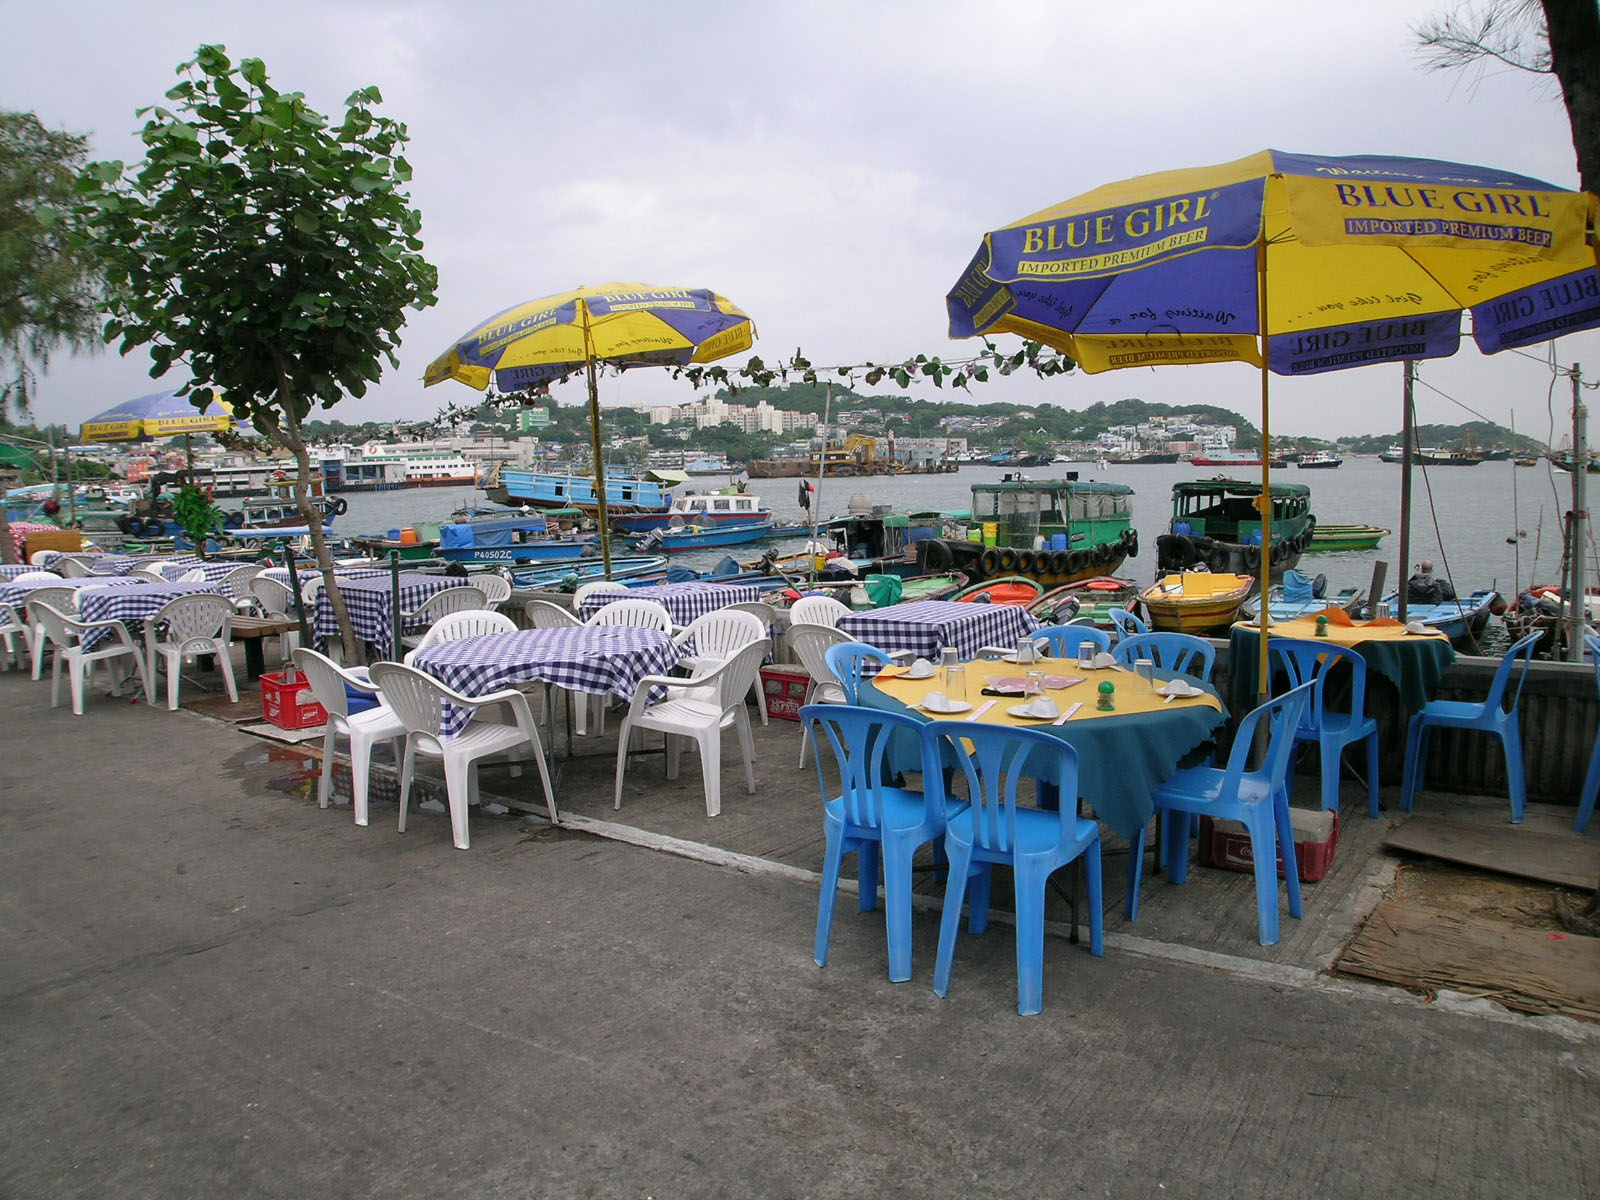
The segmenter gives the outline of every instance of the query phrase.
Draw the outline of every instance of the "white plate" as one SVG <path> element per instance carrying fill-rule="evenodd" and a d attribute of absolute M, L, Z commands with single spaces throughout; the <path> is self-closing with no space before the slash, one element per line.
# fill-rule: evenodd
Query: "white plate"
<path fill-rule="evenodd" d="M 1184 698 L 1199 696 L 1205 694 L 1203 690 L 1186 684 L 1175 684 L 1169 683 L 1158 689 L 1158 693 L 1164 696 Z"/>
<path fill-rule="evenodd" d="M 1054 720 L 1061 716 L 1060 712 L 1047 715 L 1043 715 L 1033 712 L 1028 705 L 1013 705 L 1008 707 L 1007 711 L 1011 716 L 1025 719 L 1047 721 Z"/>
<path fill-rule="evenodd" d="M 968 711 L 972 707 L 971 703 L 962 701 L 955 701 L 945 708 L 934 708 L 924 704 L 919 706 L 926 712 L 941 715 L 952 715 Z"/>
<path fill-rule="evenodd" d="M 909 669 L 900 677 L 907 679 L 917 680 L 931 678 L 936 674 L 936 668 L 930 667 L 927 671 L 919 672 Z"/>

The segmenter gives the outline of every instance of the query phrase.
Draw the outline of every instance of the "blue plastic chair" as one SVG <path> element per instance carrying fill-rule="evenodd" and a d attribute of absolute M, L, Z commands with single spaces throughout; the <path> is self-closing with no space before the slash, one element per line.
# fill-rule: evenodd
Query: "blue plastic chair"
<path fill-rule="evenodd" d="M 1109 610 L 1109 617 L 1118 634 L 1118 640 L 1149 633 L 1150 627 L 1131 610 L 1115 607 Z"/>
<path fill-rule="evenodd" d="M 1275 672 L 1282 670 L 1292 688 L 1308 683 L 1313 685 L 1311 700 L 1295 733 L 1295 741 L 1318 743 L 1321 769 L 1321 807 L 1337 810 L 1340 806 L 1340 768 L 1342 753 L 1349 745 L 1365 741 L 1368 788 L 1368 809 L 1371 819 L 1379 816 L 1379 744 L 1377 720 L 1364 714 L 1367 663 L 1355 650 L 1310 639 L 1271 638 L 1268 645 Z M 1324 700 L 1329 675 L 1343 663 L 1350 666 L 1350 706 L 1347 712 L 1328 708 Z"/>
<path fill-rule="evenodd" d="M 1484 702 L 1431 700 L 1411 718 L 1408 728 L 1401 811 L 1411 812 L 1415 791 L 1421 786 L 1425 775 L 1428 731 L 1435 727 L 1479 730 L 1499 737 L 1505 754 L 1511 809 L 1511 823 L 1521 823 L 1525 814 L 1525 783 L 1518 715 L 1520 695 L 1527 679 L 1529 665 L 1541 633 L 1535 631 L 1512 645 L 1501 661 Z M 1512 671 L 1520 665 L 1521 671 L 1508 709 L 1503 705 Z"/>
<path fill-rule="evenodd" d="M 869 663 L 879 668 L 890 665 L 892 661 L 886 653 L 866 643 L 850 642 L 828 647 L 824 657 L 828 667 L 839 683 L 845 695 L 845 703 L 852 705 L 858 704 L 861 683 L 868 673 L 863 668 Z"/>
<path fill-rule="evenodd" d="M 1155 632 L 1136 635 L 1119 641 L 1112 652 L 1119 663 L 1131 667 L 1139 658 L 1150 658 L 1159 669 L 1191 675 L 1209 683 L 1216 657 L 1216 650 L 1206 639 L 1176 632 Z"/>
<path fill-rule="evenodd" d="M 1241 821 L 1249 833 L 1254 864 L 1260 945 L 1273 945 L 1279 940 L 1277 868 L 1280 851 L 1283 859 L 1290 916 L 1301 917 L 1302 906 L 1286 782 L 1294 738 L 1314 686 L 1305 683 L 1247 714 L 1240 723 L 1225 768 L 1201 767 L 1181 768 L 1151 794 L 1162 823 L 1162 850 L 1169 879 L 1176 886 L 1187 881 L 1191 818 L 1198 815 Z M 1125 910 L 1130 920 L 1137 917 L 1146 833 L 1142 828 L 1132 848 Z M 1269 739 L 1263 762 L 1253 771 L 1245 769 L 1261 722 L 1269 721 Z"/>
<path fill-rule="evenodd" d="M 890 980 L 897 983 L 911 978 L 912 862 L 918 849 L 943 835 L 947 821 L 942 787 L 919 792 L 895 785 L 886 765 L 890 740 L 901 733 L 920 740 L 923 721 L 886 711 L 838 705 L 805 705 L 798 716 L 811 732 L 823 804 L 826 845 L 813 955 L 818 966 L 826 966 L 834 908 L 844 855 L 857 853 L 860 911 L 876 909 L 878 868 L 882 861 Z M 840 778 L 840 793 L 830 798 L 823 772 L 823 743 L 831 747 Z M 938 763 L 928 764 L 930 744 L 922 741 L 924 777 L 939 778 Z"/>
<path fill-rule="evenodd" d="M 1591 755 L 1583 787 L 1575 828 L 1580 834 L 1586 833 L 1596 804 L 1597 794 L 1600 794 L 1600 736 L 1597 736 Z M 1597 691 L 1600 691 L 1600 637 L 1588 636 L 1585 640 L 1595 671 Z"/>
<path fill-rule="evenodd" d="M 947 995 L 963 896 L 970 900 L 969 930 L 981 934 L 986 924 L 990 874 L 996 862 L 1012 866 L 1015 894 L 1018 1014 L 1031 1015 L 1041 1010 L 1045 889 L 1052 872 L 1082 856 L 1086 865 L 1091 954 L 1103 955 L 1100 840 L 1098 822 L 1075 815 L 1069 802 L 1055 811 L 1018 805 L 1018 784 L 1039 774 L 1058 782 L 1062 798 L 1077 796 L 1077 752 L 1065 741 L 1034 730 L 969 722 L 933 722 L 924 726 L 925 760 L 954 762 L 956 775 L 965 775 L 969 805 L 956 809 L 944 797 L 945 781 L 937 771 L 925 774 L 924 783 L 948 808 L 944 843 L 950 866 L 942 914 L 934 988 L 941 998 Z"/>
<path fill-rule="evenodd" d="M 1065 624 L 1041 628 L 1028 636 L 1037 645 L 1045 645 L 1050 656 L 1060 658 L 1074 658 L 1078 651 L 1078 646 L 1086 642 L 1093 644 L 1099 653 L 1111 650 L 1112 640 L 1108 632 L 1090 625 Z"/>

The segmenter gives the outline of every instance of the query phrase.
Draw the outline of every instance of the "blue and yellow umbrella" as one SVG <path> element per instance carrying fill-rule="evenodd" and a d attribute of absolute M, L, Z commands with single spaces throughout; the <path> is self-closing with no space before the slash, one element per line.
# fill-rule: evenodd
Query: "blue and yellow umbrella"
<path fill-rule="evenodd" d="M 598 515 L 606 576 L 611 573 L 596 365 L 607 364 L 620 369 L 710 362 L 752 348 L 755 332 L 749 317 L 727 299 L 707 289 L 666 288 L 637 283 L 610 283 L 567 292 L 507 309 L 474 328 L 425 370 L 425 387 L 451 378 L 481 390 L 492 382 L 504 393 L 544 387 L 584 370 L 587 374 Z"/>
<path fill-rule="evenodd" d="M 1472 312 L 1474 339 L 1486 354 L 1600 326 L 1600 285 L 1595 237 L 1596 197 L 1493 168 L 1391 156 L 1324 157 L 1265 151 L 1231 163 L 1154 174 L 1108 185 L 990 232 L 946 300 L 952 338 L 1011 332 L 1059 349 L 1092 373 L 1128 367 L 1239 361 L 1261 368 L 1262 440 L 1269 439 L 1268 374 L 1300 376 L 1389 361 L 1406 362 L 1406 429 L 1410 430 L 1410 361 L 1450 355 L 1459 347 L 1462 311 Z M 1264 466 L 1261 511 L 1264 539 L 1270 539 L 1269 473 Z M 1265 694 L 1267 657 L 1263 650 L 1259 686 Z M 1407 513 L 1402 513 L 1402 557 L 1406 556 Z M 1263 646 L 1268 605 L 1261 603 Z"/>
<path fill-rule="evenodd" d="M 84 422 L 79 435 L 85 442 L 109 442 L 171 437 L 188 434 L 226 431 L 234 426 L 230 405 L 216 399 L 199 411 L 188 397 L 179 397 L 175 391 L 165 391 L 127 401 Z"/>

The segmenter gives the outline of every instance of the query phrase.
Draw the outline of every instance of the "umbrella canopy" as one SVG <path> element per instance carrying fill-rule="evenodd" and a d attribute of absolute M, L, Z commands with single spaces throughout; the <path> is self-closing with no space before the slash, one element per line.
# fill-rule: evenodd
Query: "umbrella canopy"
<path fill-rule="evenodd" d="M 1461 310 L 1472 310 L 1474 338 L 1488 353 L 1600 325 L 1600 284 L 1592 235 L 1596 197 L 1507 172 L 1431 160 L 1382 156 L 1322 157 L 1265 151 L 1231 163 L 1155 174 L 1109 185 L 991 232 L 947 300 L 953 338 L 1009 331 L 1060 349 L 1091 373 L 1124 367 L 1232 361 L 1262 365 L 1262 332 L 1268 370 L 1281 375 L 1305 375 L 1382 361 L 1448 356 L 1459 346 Z"/>
<path fill-rule="evenodd" d="M 1461 311 L 1470 309 L 1479 348 L 1493 352 L 1600 326 L 1600 278 L 1594 234 L 1596 198 L 1505 171 L 1431 160 L 1384 156 L 1320 157 L 1268 150 L 1228 164 L 1167 172 L 1114 183 L 991 232 L 947 298 L 952 338 L 1010 331 L 1061 350 L 1091 373 L 1127 367 L 1241 361 L 1261 368 L 1262 492 L 1259 504 L 1264 542 L 1270 542 L 1269 374 L 1306 375 L 1392 360 L 1406 361 L 1406 428 L 1409 432 L 1411 360 L 1451 355 L 1459 348 Z M 1259 693 L 1267 693 L 1267 604 L 1262 600 Z M 1402 483 L 1402 557 L 1407 547 L 1410 453 Z"/>
<path fill-rule="evenodd" d="M 144 396 L 125 402 L 92 418 L 81 426 L 80 435 L 85 442 L 102 442 L 136 440 L 143 438 L 161 438 L 186 434 L 224 431 L 233 426 L 231 408 L 223 401 L 214 400 L 202 411 L 198 411 L 187 397 L 179 397 L 173 390 Z"/>
<path fill-rule="evenodd" d="M 599 530 L 606 577 L 610 575 L 609 535 L 596 367 L 600 362 L 623 368 L 710 362 L 751 348 L 756 333 L 749 317 L 727 299 L 707 289 L 666 288 L 637 283 L 610 283 L 568 292 L 509 308 L 474 328 L 425 370 L 425 387 L 452 378 L 480 390 L 493 381 L 502 392 L 545 386 L 584 370 L 587 374 Z"/>

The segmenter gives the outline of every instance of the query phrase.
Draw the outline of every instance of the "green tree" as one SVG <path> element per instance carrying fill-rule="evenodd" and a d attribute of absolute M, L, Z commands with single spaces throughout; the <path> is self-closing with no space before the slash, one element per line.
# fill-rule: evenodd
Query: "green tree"
<path fill-rule="evenodd" d="M 358 650 L 309 492 L 311 469 L 303 428 L 315 402 L 328 409 L 347 394 L 360 396 L 380 378 L 382 358 L 393 365 L 406 310 L 433 305 L 437 273 L 422 257 L 421 218 L 406 195 L 405 125 L 374 113 L 382 98 L 374 86 L 352 92 L 339 125 L 310 108 L 302 94 L 272 88 L 263 61 L 246 57 L 234 66 L 221 46 L 206 45 L 177 70 L 184 80 L 166 94 L 172 106 L 140 109 L 145 160 L 129 171 L 119 162 L 89 164 L 83 186 L 95 246 L 105 265 L 110 310 L 107 339 L 120 339 L 122 353 L 148 344 L 157 377 L 181 360 L 192 378 L 190 397 L 199 409 L 218 391 L 262 434 L 293 453 L 299 467 L 294 497 L 305 519 L 349 655 Z"/>
<path fill-rule="evenodd" d="M 75 349 L 95 346 L 97 285 L 93 262 L 75 243 L 76 212 L 73 197 L 79 171 L 88 151 L 84 137 L 46 129 L 32 113 L 0 112 L 0 418 L 10 411 L 27 414 L 36 371 L 47 370 L 51 350 L 63 344 Z M 14 562 L 15 554 L 4 510 L 0 505 L 0 561 Z"/>

